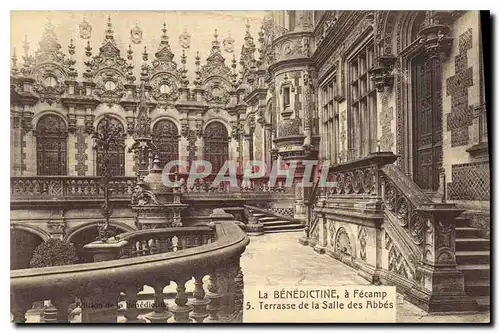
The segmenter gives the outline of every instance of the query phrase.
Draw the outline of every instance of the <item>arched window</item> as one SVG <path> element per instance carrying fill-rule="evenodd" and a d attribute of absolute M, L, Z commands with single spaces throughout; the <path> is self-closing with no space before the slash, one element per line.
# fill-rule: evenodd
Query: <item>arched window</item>
<path fill-rule="evenodd" d="M 229 152 L 228 142 L 229 144 L 229 138 L 228 133 L 226 127 L 222 123 L 218 122 L 211 122 L 206 128 L 204 132 L 204 158 L 212 164 L 212 173 L 218 173 L 219 169 L 223 166 L 225 162 L 229 157 L 228 150 Z"/>
<path fill-rule="evenodd" d="M 67 175 L 67 131 L 66 124 L 60 116 L 54 115 L 46 115 L 41 117 L 37 124 L 36 130 L 37 140 L 37 175 Z"/>
<path fill-rule="evenodd" d="M 124 128 L 120 121 L 115 118 L 107 117 L 101 120 L 98 125 L 97 128 L 99 135 L 106 131 L 106 128 L 111 129 L 117 128 L 119 134 L 115 136 L 113 141 L 108 150 L 109 162 L 108 166 L 112 176 L 123 176 L 125 173 L 125 153 L 124 155 L 125 147 Z M 96 163 L 98 176 L 102 176 L 103 170 L 102 165 L 104 161 L 102 148 L 100 145 L 96 145 L 97 160 Z"/>
<path fill-rule="evenodd" d="M 173 160 L 178 160 L 179 145 L 179 141 L 178 128 L 172 121 L 168 120 L 160 120 L 154 124 L 152 133 L 153 141 L 157 149 L 157 153 L 159 157 L 160 162 L 160 166 L 163 167 L 167 163 Z"/>

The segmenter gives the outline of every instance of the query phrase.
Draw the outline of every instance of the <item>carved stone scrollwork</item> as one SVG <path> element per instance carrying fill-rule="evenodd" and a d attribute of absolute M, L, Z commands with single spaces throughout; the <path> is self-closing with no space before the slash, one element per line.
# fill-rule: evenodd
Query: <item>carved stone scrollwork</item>
<path fill-rule="evenodd" d="M 352 188 L 355 194 L 356 193 L 360 193 L 360 192 L 362 188 L 362 184 L 363 172 L 360 170 L 355 170 L 352 175 L 353 175 L 352 182 Z"/>
<path fill-rule="evenodd" d="M 349 172 L 345 174 L 344 191 L 345 194 L 350 194 L 352 190 L 353 186 L 353 173 L 351 172 Z"/>
<path fill-rule="evenodd" d="M 395 212 L 402 226 L 406 226 L 408 222 L 409 208 L 408 203 L 405 197 L 401 196 L 396 200 Z"/>
<path fill-rule="evenodd" d="M 337 192 L 339 194 L 343 193 L 344 189 L 345 181 L 345 175 L 341 173 L 342 174 L 338 174 L 337 181 L 336 193 Z"/>
<path fill-rule="evenodd" d="M 95 130 L 94 125 L 94 120 L 95 116 L 93 115 L 85 115 L 84 123 L 85 125 L 85 133 L 91 134 L 94 133 Z"/>
<path fill-rule="evenodd" d="M 127 116 L 126 118 L 127 124 L 127 134 L 131 136 L 134 135 L 135 131 L 135 117 L 131 116 Z"/>
<path fill-rule="evenodd" d="M 453 38 L 449 36 L 451 29 L 447 22 L 449 20 L 450 14 L 443 11 L 427 11 L 425 20 L 423 26 L 418 33 L 419 37 L 421 40 L 423 51 L 426 56 L 430 58 L 447 58 L 450 54 Z"/>
<path fill-rule="evenodd" d="M 385 188 L 384 198 L 384 202 L 386 206 L 389 210 L 394 211 L 395 207 L 397 193 L 396 190 L 392 184 L 388 183 L 387 184 Z"/>
<path fill-rule="evenodd" d="M 366 227 L 358 225 L 358 241 L 360 245 L 360 259 L 366 261 L 366 248 L 367 240 L 366 242 L 367 232 Z"/>
<path fill-rule="evenodd" d="M 195 123 L 196 129 L 196 133 L 197 137 L 201 138 L 203 135 L 203 123 L 204 123 L 202 119 L 196 119 L 196 125 Z"/>
<path fill-rule="evenodd" d="M 363 171 L 362 177 L 362 181 L 363 189 L 365 193 L 371 193 L 374 188 L 375 184 L 374 177 L 376 176 L 375 172 L 377 171 L 372 168 L 368 168 Z"/>
<path fill-rule="evenodd" d="M 328 226 L 329 234 L 330 238 L 329 236 L 330 245 L 333 247 L 335 243 L 335 228 L 333 220 L 332 222 L 331 220 Z"/>
<path fill-rule="evenodd" d="M 425 238 L 426 226 L 426 221 L 422 215 L 418 213 L 413 213 L 410 220 L 410 224 L 409 227 L 413 242 L 418 245 L 422 244 Z"/>
<path fill-rule="evenodd" d="M 69 114 L 67 115 L 68 125 L 68 132 L 72 134 L 76 133 L 77 123 L 76 115 L 74 114 Z"/>
<path fill-rule="evenodd" d="M 371 80 L 373 81 L 376 88 L 378 92 L 383 92 L 386 87 L 392 87 L 394 80 L 393 70 L 394 64 L 396 57 L 390 55 L 381 56 L 378 60 L 378 65 L 370 70 Z"/>
<path fill-rule="evenodd" d="M 133 194 L 132 192 L 131 201 L 131 205 L 138 206 L 160 205 L 156 197 L 153 192 L 147 190 L 142 186 L 138 184 L 135 188 Z"/>
<path fill-rule="evenodd" d="M 189 123 L 188 119 L 181 119 L 181 136 L 186 138 L 188 136 L 189 128 Z"/>
<path fill-rule="evenodd" d="M 352 247 L 350 239 L 348 234 L 346 230 L 342 227 L 338 229 L 337 235 L 335 241 L 335 252 L 347 255 L 352 256 Z"/>

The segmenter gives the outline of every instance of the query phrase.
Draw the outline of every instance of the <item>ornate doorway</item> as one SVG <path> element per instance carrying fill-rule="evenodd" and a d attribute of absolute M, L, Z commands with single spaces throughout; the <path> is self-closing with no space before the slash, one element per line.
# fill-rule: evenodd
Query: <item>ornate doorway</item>
<path fill-rule="evenodd" d="M 423 190 L 433 192 L 438 190 L 439 184 L 439 175 L 442 164 L 442 98 L 441 61 L 437 58 L 429 58 L 421 56 L 414 60 L 413 85 L 414 104 L 413 149 L 414 150 L 413 167 L 414 180 Z"/>

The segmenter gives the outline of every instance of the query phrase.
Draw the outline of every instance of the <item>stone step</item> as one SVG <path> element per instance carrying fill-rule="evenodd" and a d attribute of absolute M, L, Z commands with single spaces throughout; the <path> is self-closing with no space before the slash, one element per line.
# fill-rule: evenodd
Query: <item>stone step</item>
<path fill-rule="evenodd" d="M 477 296 L 479 297 L 474 297 L 479 306 L 479 310 L 489 310 L 490 308 L 490 296 Z"/>
<path fill-rule="evenodd" d="M 273 221 L 263 222 L 264 227 L 269 226 L 283 225 L 292 224 L 296 224 L 296 223 L 285 220 L 275 220 L 277 221 Z"/>
<path fill-rule="evenodd" d="M 465 217 L 458 217 L 455 219 L 456 223 L 456 227 L 469 227 L 470 225 L 470 219 Z"/>
<path fill-rule="evenodd" d="M 304 225 L 300 224 L 286 224 L 288 225 L 269 226 L 264 226 L 264 232 L 274 231 L 285 230 L 300 230 L 304 228 Z"/>
<path fill-rule="evenodd" d="M 467 279 L 465 281 L 464 288 L 466 293 L 470 296 L 489 296 L 490 294 L 490 281 L 486 279 L 475 280 L 471 280 Z"/>
<path fill-rule="evenodd" d="M 456 254 L 456 260 L 458 265 L 473 264 L 489 264 L 490 262 L 490 252 L 488 251 L 457 251 Z"/>
<path fill-rule="evenodd" d="M 490 275 L 490 265 L 488 264 L 467 264 L 465 265 L 457 265 L 457 269 L 461 271 L 464 275 L 465 282 L 466 281 L 478 281 L 484 279 L 489 279 Z"/>
<path fill-rule="evenodd" d="M 456 238 L 475 238 L 480 237 L 480 234 L 481 230 L 477 228 L 471 227 L 457 227 L 456 230 Z"/>
<path fill-rule="evenodd" d="M 265 232 L 266 234 L 271 233 L 279 233 L 290 232 L 294 232 L 302 234 L 303 232 L 303 230 L 301 229 L 291 229 L 287 230 L 266 230 Z"/>
<path fill-rule="evenodd" d="M 252 215 L 258 218 L 267 216 L 266 214 L 260 213 L 253 213 Z"/>
<path fill-rule="evenodd" d="M 260 220 L 258 221 L 262 223 L 266 222 L 279 220 L 277 219 L 279 218 L 272 216 L 265 216 L 267 217 L 262 217 L 257 220 Z"/>
<path fill-rule="evenodd" d="M 456 250 L 459 251 L 481 251 L 490 250 L 490 242 L 488 239 L 476 238 L 456 238 Z"/>

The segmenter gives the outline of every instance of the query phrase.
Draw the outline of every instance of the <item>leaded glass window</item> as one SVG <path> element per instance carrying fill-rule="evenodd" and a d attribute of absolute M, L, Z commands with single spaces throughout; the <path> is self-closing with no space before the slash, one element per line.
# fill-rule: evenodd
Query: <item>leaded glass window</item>
<path fill-rule="evenodd" d="M 64 120 L 58 115 L 49 114 L 41 117 L 37 124 L 36 131 L 37 138 L 36 142 L 37 148 L 37 175 L 67 175 L 67 129 Z"/>

